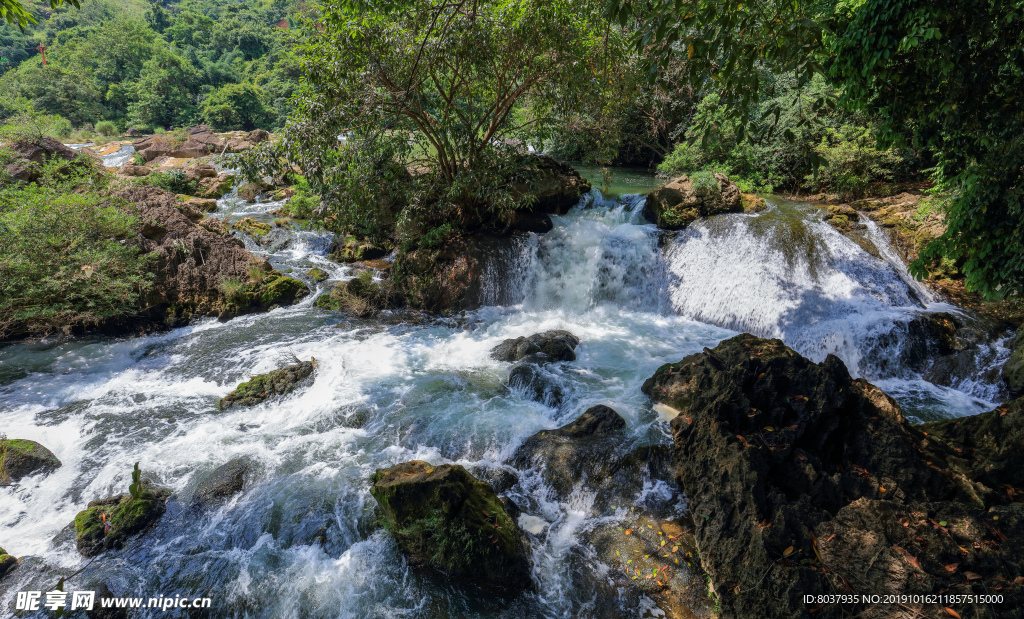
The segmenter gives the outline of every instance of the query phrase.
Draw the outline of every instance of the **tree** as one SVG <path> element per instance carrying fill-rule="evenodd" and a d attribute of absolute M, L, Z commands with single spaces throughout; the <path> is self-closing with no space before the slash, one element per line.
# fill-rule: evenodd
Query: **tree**
<path fill-rule="evenodd" d="M 1024 4 L 1017 0 L 954 0 L 893 2 L 885 0 L 838 3 L 827 0 L 776 0 L 741 4 L 717 0 L 685 1 L 650 4 L 627 0 L 611 0 L 607 15 L 622 23 L 635 22 L 641 32 L 635 41 L 659 67 L 675 57 L 686 56 L 690 83 L 700 89 L 718 91 L 731 114 L 740 121 L 739 131 L 761 138 L 774 130 L 774 123 L 750 124 L 750 114 L 760 98 L 765 67 L 777 74 L 791 73 L 803 85 L 819 74 L 841 91 L 840 102 L 849 108 L 864 111 L 880 121 L 879 137 L 886 146 L 907 144 L 933 152 L 937 163 L 935 178 L 953 196 L 946 215 L 947 230 L 911 267 L 916 276 L 925 275 L 925 262 L 946 255 L 962 262 L 968 287 L 991 296 L 1024 291 L 1024 99 L 1020 94 L 1024 77 Z M 812 162 L 817 163 L 817 153 L 807 153 Z M 776 120 L 782 108 L 772 110 Z"/>
<path fill-rule="evenodd" d="M 264 127 L 268 120 L 268 114 L 260 99 L 260 94 L 255 87 L 250 84 L 228 84 L 210 94 L 202 101 L 201 114 L 204 121 L 217 131 L 248 130 Z"/>
<path fill-rule="evenodd" d="M 131 86 L 131 101 L 128 106 L 128 117 L 130 125 L 139 126 L 183 126 L 193 121 L 197 115 L 196 101 L 195 97 L 199 83 L 199 72 L 188 60 L 170 50 L 157 48 L 151 58 L 144 63 L 138 81 Z"/>
<path fill-rule="evenodd" d="M 322 17 L 303 51 L 305 82 L 279 151 L 300 165 L 316 191 L 335 204 L 371 204 L 378 201 L 382 183 L 392 186 L 406 165 L 420 165 L 430 173 L 417 176 L 418 196 L 428 196 L 436 214 L 463 222 L 477 218 L 481 212 L 506 213 L 517 207 L 502 179 L 520 144 L 547 138 L 558 114 L 601 91 L 603 49 L 615 49 L 615 32 L 602 25 L 597 8 L 567 0 L 424 0 L 351 2 L 332 0 L 324 4 Z M 354 213 L 340 213 L 342 221 L 358 219 Z"/>
<path fill-rule="evenodd" d="M 0 16 L 12 25 L 16 25 L 23 31 L 28 25 L 37 23 L 35 19 L 19 0 L 0 0 Z M 56 9 L 64 4 L 64 0 L 49 0 L 50 7 Z M 72 5 L 76 8 L 80 8 L 79 0 L 67 0 L 68 4 Z"/>

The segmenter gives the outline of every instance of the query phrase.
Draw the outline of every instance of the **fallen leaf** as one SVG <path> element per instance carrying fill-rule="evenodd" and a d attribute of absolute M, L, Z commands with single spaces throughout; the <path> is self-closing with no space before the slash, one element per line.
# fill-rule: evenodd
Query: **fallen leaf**
<path fill-rule="evenodd" d="M 981 578 L 982 577 L 978 574 L 974 572 L 969 571 L 965 571 L 964 576 L 970 581 L 976 580 L 980 580 Z"/>
<path fill-rule="evenodd" d="M 765 426 L 764 428 L 765 430 L 770 432 L 774 432 L 776 430 L 771 426 Z"/>
<path fill-rule="evenodd" d="M 794 546 L 790 546 L 783 551 L 783 555 L 784 557 L 788 556 L 794 552 Z"/>
<path fill-rule="evenodd" d="M 954 572 L 958 568 L 958 564 L 954 563 L 953 564 L 949 564 L 944 566 L 947 571 L 950 572 Z"/>
<path fill-rule="evenodd" d="M 1024 576 L 1019 576 L 1014 579 L 1014 584 L 1019 585 L 1024 585 Z"/>
<path fill-rule="evenodd" d="M 884 487 L 880 486 L 879 485 L 879 489 L 882 493 L 886 492 L 886 489 Z"/>
<path fill-rule="evenodd" d="M 961 616 L 954 610 L 948 607 L 945 607 L 944 609 L 946 613 L 950 616 L 955 618 L 956 619 L 961 619 Z"/>
<path fill-rule="evenodd" d="M 919 560 L 908 552 L 908 551 L 897 545 L 894 545 L 892 548 L 906 558 L 908 562 L 916 568 L 920 569 L 920 565 Z"/>
<path fill-rule="evenodd" d="M 624 532 L 625 535 L 631 535 L 632 531 L 631 527 L 630 529 L 626 529 Z"/>

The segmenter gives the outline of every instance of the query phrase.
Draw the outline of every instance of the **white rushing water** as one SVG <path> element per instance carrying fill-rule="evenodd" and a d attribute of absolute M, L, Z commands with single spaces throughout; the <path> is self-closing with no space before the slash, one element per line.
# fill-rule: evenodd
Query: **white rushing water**
<path fill-rule="evenodd" d="M 758 215 L 728 215 L 701 222 L 668 240 L 640 216 L 641 199 L 606 200 L 596 193 L 556 223 L 550 234 L 526 236 L 490 258 L 482 288 L 488 306 L 457 318 L 361 321 L 313 308 L 311 299 L 297 306 L 223 322 L 209 320 L 159 335 L 16 344 L 0 349 L 0 433 L 42 442 L 64 463 L 58 471 L 0 490 L 0 545 L 15 555 L 32 557 L 0 600 L 6 608 L 16 591 L 43 577 L 41 565 L 72 567 L 85 564 L 61 531 L 90 500 L 126 491 L 135 461 L 155 481 L 178 494 L 155 530 L 121 552 L 110 552 L 75 578 L 106 583 L 120 595 L 184 594 L 213 596 L 217 617 L 575 617 L 589 607 L 593 616 L 639 616 L 637 609 L 598 594 L 608 568 L 596 558 L 584 535 L 601 522 L 615 522 L 621 513 L 593 514 L 593 497 L 582 487 L 566 502 L 555 500 L 536 471 L 521 471 L 509 494 L 524 510 L 530 530 L 536 590 L 508 600 L 474 596 L 411 572 L 394 543 L 374 526 L 368 477 L 375 469 L 410 459 L 462 463 L 484 477 L 508 470 L 511 454 L 532 433 L 566 424 L 590 406 L 607 403 L 627 419 L 629 440 L 637 444 L 668 443 L 667 424 L 639 389 L 658 366 L 714 345 L 742 330 L 780 338 L 818 361 L 831 351 L 845 360 L 854 374 L 871 377 L 913 410 L 940 417 L 975 413 L 990 407 L 999 390 L 983 380 L 940 388 L 893 364 L 902 340 L 887 336 L 917 313 L 947 309 L 923 299 L 890 262 L 872 256 L 800 207 L 785 204 Z M 570 395 L 559 408 L 550 408 L 505 388 L 509 365 L 489 359 L 489 350 L 503 339 L 563 328 L 581 338 L 576 362 L 555 364 L 552 370 Z M 319 362 L 312 384 L 282 399 L 218 413 L 215 402 L 248 377 L 280 367 L 290 355 Z M 256 479 L 245 492 L 210 514 L 189 509 L 186 501 L 203 474 L 240 455 L 253 461 Z M 353 276 L 351 270 L 325 259 L 331 237 L 310 230 L 288 239 L 272 253 L 248 239 L 249 247 L 298 278 L 315 265 L 339 281 Z M 230 195 L 220 201 L 222 215 L 267 218 L 278 203 L 245 204 Z"/>

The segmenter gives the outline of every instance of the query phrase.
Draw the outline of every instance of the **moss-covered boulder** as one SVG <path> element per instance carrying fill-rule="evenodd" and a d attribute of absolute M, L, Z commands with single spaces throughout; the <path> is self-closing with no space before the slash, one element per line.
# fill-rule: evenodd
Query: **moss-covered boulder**
<path fill-rule="evenodd" d="M 235 182 L 235 176 L 227 174 L 222 174 L 215 177 L 209 178 L 201 178 L 199 181 L 200 188 L 196 197 L 217 199 L 231 192 Z"/>
<path fill-rule="evenodd" d="M 358 238 L 350 235 L 337 239 L 331 247 L 329 256 L 332 261 L 343 263 L 350 263 L 358 261 L 380 259 L 385 257 L 388 253 L 388 249 L 376 245 L 367 240 Z"/>
<path fill-rule="evenodd" d="M 272 225 L 257 221 L 250 217 L 246 217 L 232 223 L 232 228 L 242 232 L 254 238 L 258 239 L 272 230 Z"/>
<path fill-rule="evenodd" d="M 277 305 L 287 305 L 293 303 L 297 300 L 308 295 L 308 288 L 299 280 L 283 275 L 279 275 L 262 282 L 256 287 L 254 294 L 258 303 L 262 308 L 267 309 Z"/>
<path fill-rule="evenodd" d="M 577 358 L 574 351 L 580 340 L 570 332 L 562 330 L 552 330 L 528 336 L 505 340 L 491 351 L 491 357 L 500 361 L 515 362 L 531 355 L 541 355 L 546 359 L 554 361 L 573 361 Z"/>
<path fill-rule="evenodd" d="M 329 274 L 325 271 L 321 269 L 314 267 L 306 272 L 306 274 L 309 278 L 315 282 L 321 282 L 326 280 L 329 278 Z"/>
<path fill-rule="evenodd" d="M 0 580 L 1 580 L 18 565 L 18 559 L 15 557 L 7 553 L 7 551 L 0 547 Z"/>
<path fill-rule="evenodd" d="M 725 175 L 718 173 L 697 173 L 691 176 L 684 175 L 677 178 L 648 195 L 644 209 L 644 215 L 657 224 L 659 228 L 674 230 L 684 229 L 697 219 L 717 214 L 739 212 L 744 210 L 738 186 Z"/>
<path fill-rule="evenodd" d="M 144 487 L 137 498 L 127 494 L 90 502 L 87 508 L 76 515 L 74 522 L 77 549 L 85 556 L 94 556 L 110 548 L 120 548 L 128 538 L 152 525 L 164 512 L 169 491 L 150 487 L 144 483 Z"/>
<path fill-rule="evenodd" d="M 403 305 L 403 298 L 394 291 L 390 282 L 379 283 L 372 280 L 372 272 L 364 271 L 360 276 L 336 286 L 316 299 L 315 306 L 321 309 L 337 311 L 344 311 L 362 318 L 369 318 L 386 309 L 397 309 Z"/>
<path fill-rule="evenodd" d="M 40 473 L 49 473 L 63 465 L 57 457 L 44 446 L 34 441 L 23 439 L 7 439 L 0 442 L 0 480 L 8 479 L 13 481 L 17 481 L 24 477 Z"/>
<path fill-rule="evenodd" d="M 243 406 L 251 406 L 271 398 L 284 395 L 294 391 L 302 381 L 311 376 L 316 366 L 316 359 L 312 357 L 310 361 L 301 361 L 295 364 L 264 374 L 258 375 L 246 382 L 239 384 L 233 391 L 218 402 L 218 408 L 224 410 L 236 405 Z"/>
<path fill-rule="evenodd" d="M 460 465 L 433 466 L 424 461 L 411 461 L 375 471 L 371 493 L 379 504 L 382 524 L 394 537 L 413 565 L 426 566 L 440 571 L 451 578 L 470 581 L 484 586 L 508 590 L 520 590 L 530 585 L 530 569 L 525 541 L 520 529 L 490 485 L 475 478 Z"/>
<path fill-rule="evenodd" d="M 741 193 L 740 195 L 741 205 L 744 213 L 758 213 L 767 209 L 767 203 L 765 199 L 754 194 Z"/>

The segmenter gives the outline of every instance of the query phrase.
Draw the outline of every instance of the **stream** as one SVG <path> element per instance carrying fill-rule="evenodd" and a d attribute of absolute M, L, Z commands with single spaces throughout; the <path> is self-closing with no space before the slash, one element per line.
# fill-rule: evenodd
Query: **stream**
<path fill-rule="evenodd" d="M 147 477 L 177 493 L 154 530 L 86 567 L 77 584 L 104 582 L 118 595 L 209 595 L 216 617 L 534 617 L 657 616 L 659 610 L 602 592 L 607 568 L 587 544 L 587 531 L 626 518 L 627 506 L 595 515 L 585 486 L 567 500 L 555 500 L 537 471 L 514 471 L 507 461 L 529 435 L 569 423 L 596 403 L 612 406 L 627 422 L 628 440 L 639 446 L 671 443 L 669 428 L 639 389 L 657 368 L 744 331 L 779 339 L 817 362 L 832 353 L 897 399 L 907 413 L 921 420 L 974 414 L 993 408 L 1005 394 L 997 381 L 978 378 L 1008 355 L 999 338 L 978 346 L 973 372 L 940 387 L 900 362 L 908 322 L 923 313 L 964 312 L 937 299 L 910 278 L 881 233 L 874 229 L 877 257 L 824 223 L 815 207 L 776 199 L 760 215 L 732 214 L 699 221 L 681 233 L 663 233 L 641 216 L 643 198 L 632 193 L 657 185 L 648 177 L 619 183 L 588 195 L 547 234 L 523 236 L 487 264 L 483 285 L 487 307 L 448 318 L 395 313 L 364 321 L 313 307 L 314 294 L 297 305 L 223 322 L 211 319 L 169 332 L 134 338 L 85 337 L 0 347 L 0 433 L 43 443 L 64 463 L 55 473 L 0 490 L 0 546 L 27 559 L 0 599 L 0 608 L 8 608 L 17 590 L 47 587 L 45 565 L 73 570 L 86 564 L 65 528 L 88 501 L 126 491 L 135 461 Z M 535 590 L 507 599 L 475 594 L 410 570 L 394 542 L 376 526 L 368 479 L 375 469 L 412 459 L 461 464 L 486 479 L 514 472 L 519 478 L 508 492 L 529 518 Z M 489 359 L 489 350 L 503 340 L 551 329 L 566 329 L 580 338 L 577 360 L 550 366 L 567 395 L 560 408 L 550 408 L 504 386 L 510 365 Z M 268 247 L 245 238 L 248 247 L 320 293 L 328 284 L 353 277 L 352 269 L 327 260 L 331 235 L 301 230 Z M 292 395 L 253 407 L 217 412 L 216 401 L 249 377 L 286 365 L 293 356 L 319 363 L 312 382 Z M 205 513 L 188 508 L 187 500 L 204 474 L 236 456 L 251 460 L 257 480 L 223 506 Z M 220 200 L 220 215 L 271 220 L 277 202 L 247 204 L 230 195 Z M 660 481 L 646 479 L 636 504 L 665 499 L 682 515 L 686 499 Z M 330 280 L 317 285 L 303 275 L 313 265 L 329 272 Z"/>

